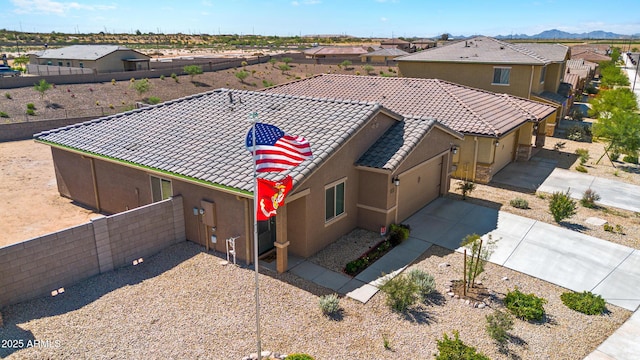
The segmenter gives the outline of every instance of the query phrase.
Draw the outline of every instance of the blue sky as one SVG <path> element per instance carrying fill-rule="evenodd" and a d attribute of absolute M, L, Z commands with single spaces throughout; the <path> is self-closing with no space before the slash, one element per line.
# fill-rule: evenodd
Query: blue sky
<path fill-rule="evenodd" d="M 466 0 L 444 1 L 416 0 L 187 0 L 180 1 L 146 0 L 0 0 L 0 28 L 30 32 L 96 33 L 102 31 L 114 33 L 150 32 L 200 34 L 254 34 L 288 36 L 311 34 L 345 34 L 363 37 L 432 37 L 446 32 L 455 35 L 486 35 L 535 34 L 545 30 L 556 29 L 578 33 L 601 30 L 625 34 L 640 34 L 640 0 L 615 0 L 615 9 L 601 8 L 614 2 L 585 0 L 580 1 L 562 0 Z"/>

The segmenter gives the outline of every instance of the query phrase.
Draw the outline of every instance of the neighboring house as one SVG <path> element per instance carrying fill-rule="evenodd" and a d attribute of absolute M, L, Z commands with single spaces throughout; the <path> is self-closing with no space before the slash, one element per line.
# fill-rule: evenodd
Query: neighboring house
<path fill-rule="evenodd" d="M 606 62 L 611 60 L 611 57 L 600 53 L 593 50 L 585 49 L 587 50 L 577 50 L 572 47 L 571 55 L 571 59 L 580 59 L 591 62 L 596 63 Z"/>
<path fill-rule="evenodd" d="M 373 48 L 365 46 L 317 46 L 303 51 L 305 57 L 314 59 L 335 58 L 351 58 L 356 59 L 360 56 L 374 50 Z"/>
<path fill-rule="evenodd" d="M 377 63 L 386 64 L 390 61 L 392 61 L 396 58 L 400 56 L 408 55 L 409 53 L 405 51 L 399 49 L 393 48 L 389 48 L 387 49 L 382 49 L 367 53 L 360 56 L 362 62 L 369 63 Z"/>
<path fill-rule="evenodd" d="M 437 41 L 433 39 L 421 39 L 417 40 L 412 42 L 412 43 L 415 48 L 416 51 L 419 51 L 435 47 L 437 46 Z"/>
<path fill-rule="evenodd" d="M 247 262 L 253 261 L 253 164 L 251 155 L 245 147 L 245 137 L 250 127 L 247 115 L 257 111 L 260 121 L 277 126 L 291 135 L 303 136 L 310 141 L 314 157 L 286 173 L 294 178 L 294 188 L 272 221 L 259 222 L 259 254 L 269 252 L 275 247 L 278 271 L 286 271 L 288 253 L 303 257 L 310 256 L 357 227 L 378 231 L 383 226 L 402 221 L 434 199 L 448 192 L 451 163 L 451 144 L 462 139 L 462 135 L 426 117 L 403 117 L 374 102 L 345 101 L 246 91 L 220 89 L 37 134 L 37 141 L 51 146 L 58 188 L 61 195 L 103 212 L 116 213 L 178 195 L 183 197 L 187 239 L 224 253 L 227 238 L 236 237 L 237 257 Z M 262 177 L 273 180 L 281 178 L 286 174 L 262 173 Z M 210 241 L 212 235 L 216 237 L 216 244 Z"/>
<path fill-rule="evenodd" d="M 384 40 L 380 42 L 380 46 L 383 48 L 394 48 L 409 52 L 412 52 L 412 47 L 410 42 L 401 39 L 395 38 L 391 39 Z"/>
<path fill-rule="evenodd" d="M 558 44 L 520 43 L 512 44 L 488 37 L 480 37 L 458 41 L 447 45 L 426 50 L 396 59 L 401 76 L 412 77 L 441 79 L 498 93 L 505 93 L 524 98 L 552 103 L 558 107 L 558 119 L 562 118 L 568 112 L 567 99 L 560 100 L 556 95 L 562 81 L 566 62 L 570 56 L 569 47 Z M 554 124 L 550 124 L 549 133 L 552 133 Z"/>
<path fill-rule="evenodd" d="M 458 149 L 453 157 L 454 171 L 452 176 L 484 183 L 489 182 L 495 173 L 512 161 L 525 161 L 530 158 L 534 147 L 540 148 L 544 145 L 545 137 L 544 129 L 546 124 L 555 122 L 556 108 L 550 105 L 505 94 L 499 94 L 435 79 L 402 78 L 325 74 L 265 89 L 271 93 L 288 94 L 296 96 L 307 96 L 332 99 L 346 99 L 378 102 L 387 108 L 404 116 L 415 116 L 434 119 L 445 126 L 464 134 L 464 140 L 454 140 L 451 145 Z"/>
<path fill-rule="evenodd" d="M 564 76 L 564 82 L 569 83 L 573 86 L 573 89 L 576 94 L 580 94 L 584 91 L 586 84 L 590 82 L 594 78 L 598 64 L 581 59 L 572 59 L 567 61 L 566 72 Z"/>
<path fill-rule="evenodd" d="M 143 70 L 149 70 L 150 57 L 137 51 L 125 47 L 114 45 L 74 45 L 67 47 L 40 51 L 29 54 L 29 64 L 92 69 L 97 73 L 104 73 Z"/>

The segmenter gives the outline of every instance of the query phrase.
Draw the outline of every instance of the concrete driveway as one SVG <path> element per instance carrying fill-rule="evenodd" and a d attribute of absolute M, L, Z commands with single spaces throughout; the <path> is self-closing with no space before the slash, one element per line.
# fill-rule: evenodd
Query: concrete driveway
<path fill-rule="evenodd" d="M 640 212 L 640 186 L 633 185 L 619 181 L 606 179 L 572 171 L 561 169 L 555 169 L 547 178 L 538 189 L 538 191 L 550 193 L 570 190 L 572 198 L 581 199 L 583 192 L 590 188 L 601 196 L 601 200 L 597 202 L 598 204 L 636 212 Z"/>
<path fill-rule="evenodd" d="M 411 226 L 411 237 L 442 246 L 448 249 L 462 251 L 459 244 L 467 234 L 477 233 L 487 238 L 490 233 L 496 245 L 490 261 L 578 292 L 586 290 L 599 294 L 609 303 L 634 311 L 640 306 L 640 251 L 556 226 L 489 208 L 446 198 L 439 198 L 405 221 Z"/>

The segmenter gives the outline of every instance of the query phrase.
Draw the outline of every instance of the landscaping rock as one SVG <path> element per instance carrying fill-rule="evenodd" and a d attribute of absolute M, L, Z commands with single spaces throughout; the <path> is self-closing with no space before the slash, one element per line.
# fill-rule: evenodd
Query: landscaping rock
<path fill-rule="evenodd" d="M 446 262 L 442 263 L 441 263 L 437 266 L 440 268 L 445 268 L 449 266 L 450 266 L 450 264 Z"/>

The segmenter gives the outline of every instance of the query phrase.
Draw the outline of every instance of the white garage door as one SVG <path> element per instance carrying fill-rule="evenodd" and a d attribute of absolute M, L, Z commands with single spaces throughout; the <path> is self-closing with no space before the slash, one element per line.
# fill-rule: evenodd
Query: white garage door
<path fill-rule="evenodd" d="M 398 191 L 398 221 L 400 222 L 404 220 L 438 197 L 440 193 L 442 168 L 442 163 L 443 157 L 428 162 L 399 175 L 400 185 Z"/>
<path fill-rule="evenodd" d="M 502 139 L 500 139 L 499 146 L 496 147 L 495 161 L 495 165 L 493 170 L 493 174 L 497 173 L 500 170 L 511 162 L 513 158 L 514 149 L 515 141 L 515 132 L 512 132 L 511 134 Z"/>

